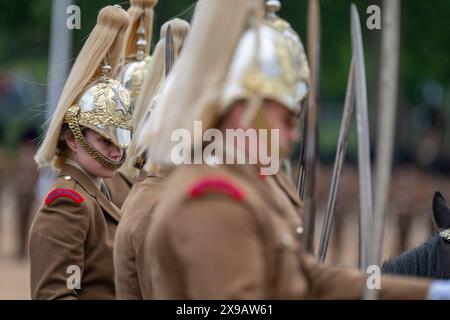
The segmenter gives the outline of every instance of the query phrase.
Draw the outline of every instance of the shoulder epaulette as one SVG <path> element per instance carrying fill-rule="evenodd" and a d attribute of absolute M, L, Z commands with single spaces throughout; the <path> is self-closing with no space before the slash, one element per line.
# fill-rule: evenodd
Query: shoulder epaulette
<path fill-rule="evenodd" d="M 193 184 L 189 190 L 190 196 L 193 198 L 199 197 L 207 193 L 214 192 L 223 193 L 227 195 L 236 200 L 240 200 L 244 199 L 244 192 L 232 182 L 225 178 L 221 177 L 208 177 L 210 178 L 205 178 Z"/>
<path fill-rule="evenodd" d="M 45 200 L 46 205 L 49 205 L 55 200 L 62 197 L 68 198 L 72 200 L 77 204 L 78 204 L 84 201 L 84 198 L 79 194 L 73 190 L 69 189 L 61 188 L 56 188 L 49 193 L 45 199 Z"/>

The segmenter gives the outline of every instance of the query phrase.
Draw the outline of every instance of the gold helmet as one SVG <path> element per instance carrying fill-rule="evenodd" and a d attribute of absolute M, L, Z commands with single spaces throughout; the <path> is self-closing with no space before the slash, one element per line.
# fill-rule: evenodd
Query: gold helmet
<path fill-rule="evenodd" d="M 130 9 L 128 10 L 131 22 L 127 32 L 127 43 L 124 54 L 125 64 L 118 78 L 128 91 L 131 97 L 133 103 L 136 102 L 143 84 L 148 65 L 150 61 L 149 49 L 151 40 L 153 23 L 153 9 L 157 2 L 156 0 L 132 0 Z"/>
<path fill-rule="evenodd" d="M 145 53 L 144 48 L 148 45 L 144 37 L 145 33 L 144 29 L 142 26 L 138 31 L 139 36 L 136 47 L 137 51 L 133 58 L 127 58 L 127 60 L 119 78 L 122 83 L 128 91 L 134 103 L 138 97 L 148 68 L 147 67 L 151 59 L 149 55 Z"/>
<path fill-rule="evenodd" d="M 107 6 L 101 10 L 98 16 L 97 23 L 87 39 L 74 64 L 67 80 L 57 106 L 53 114 L 43 142 L 35 155 L 35 159 L 39 166 L 52 166 L 56 169 L 59 169 L 67 156 L 66 151 L 67 146 L 64 139 L 64 126 L 68 127 L 74 135 L 76 139 L 99 163 L 108 168 L 117 169 L 123 161 L 117 162 L 107 158 L 86 142 L 82 133 L 82 127 L 92 129 L 119 147 L 124 149 L 129 141 L 132 126 L 130 98 L 125 88 L 117 81 L 108 75 L 116 73 L 122 55 L 125 42 L 125 33 L 129 24 L 129 15 L 119 6 Z M 105 65 L 106 58 L 110 65 Z"/>
<path fill-rule="evenodd" d="M 247 30 L 242 37 L 235 52 L 225 86 L 221 104 L 223 108 L 228 108 L 233 102 L 241 99 L 250 100 L 254 97 L 267 98 L 275 101 L 283 105 L 296 114 L 300 112 L 301 102 L 307 95 L 309 86 L 309 68 L 302 42 L 299 37 L 287 22 L 274 14 L 279 8 L 279 2 L 272 0 L 266 3 L 267 16 L 255 26 Z"/>
<path fill-rule="evenodd" d="M 102 73 L 100 78 L 94 85 L 90 86 L 74 104 L 70 106 L 66 113 L 64 121 L 69 127 L 77 141 L 82 145 L 85 150 L 104 167 L 116 170 L 123 164 L 124 158 L 119 161 L 114 161 L 106 157 L 89 144 L 84 137 L 80 127 L 85 127 L 95 131 L 110 141 L 120 149 L 126 149 L 131 140 L 131 133 L 133 128 L 132 121 L 132 116 L 131 99 L 126 89 L 117 81 L 108 76 L 110 70 L 110 66 L 106 64 L 101 67 Z"/>

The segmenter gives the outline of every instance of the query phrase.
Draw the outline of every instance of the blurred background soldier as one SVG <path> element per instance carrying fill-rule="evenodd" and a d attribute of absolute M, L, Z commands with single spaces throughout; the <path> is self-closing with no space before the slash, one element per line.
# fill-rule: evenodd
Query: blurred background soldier
<path fill-rule="evenodd" d="M 1 211 L 4 208 L 17 209 L 14 218 L 15 225 L 14 232 L 14 240 L 18 241 L 14 249 L 17 257 L 22 260 L 26 255 L 28 233 L 35 202 L 36 185 L 38 176 L 37 167 L 33 159 L 33 155 L 36 151 L 36 141 L 38 137 L 38 125 L 32 109 L 28 108 L 34 94 L 29 87 L 22 84 L 5 70 L 0 68 L 0 133 L 1 137 L 0 152 L 0 196 L 4 192 L 11 195 L 6 199 L 12 201 L 1 202 L 0 211 L 0 230 L 4 216 Z"/>
<path fill-rule="evenodd" d="M 128 91 L 132 100 L 134 106 L 138 97 L 148 69 L 148 65 L 151 58 L 149 53 L 150 49 L 153 28 L 154 8 L 158 0 L 131 0 L 131 5 L 128 11 L 130 18 L 130 24 L 127 33 L 127 41 L 124 52 L 125 63 L 120 73 L 118 78 Z M 122 207 L 124 201 L 132 186 L 138 180 L 120 170 L 111 178 L 105 180 L 112 202 L 120 208 Z"/>
<path fill-rule="evenodd" d="M 17 206 L 19 211 L 18 230 L 19 245 L 18 254 L 20 258 L 26 257 L 29 229 L 35 203 L 35 197 L 36 185 L 38 178 L 38 172 L 36 163 L 33 161 L 33 157 L 37 150 L 35 143 L 38 136 L 35 128 L 31 128 L 24 132 L 23 136 L 19 143 L 17 151 L 18 155 L 15 169 Z"/>
<path fill-rule="evenodd" d="M 135 106 L 134 115 L 135 136 L 127 152 L 127 159 L 122 169 L 128 176 L 137 177 L 144 175 L 142 180 L 134 184 L 122 207 L 122 217 L 116 233 L 114 253 L 115 280 L 117 299 L 142 299 L 151 297 L 151 287 L 147 286 L 148 282 L 142 280 L 145 274 L 143 261 L 145 254 L 143 247 L 144 239 L 155 203 L 159 198 L 162 191 L 164 178 L 166 173 L 161 171 L 145 173 L 133 166 L 140 153 L 136 145 L 136 139 L 140 134 L 140 129 L 144 121 L 149 121 L 159 90 L 163 85 L 168 71 L 165 65 L 175 62 L 168 60 L 178 58 L 184 41 L 189 31 L 189 22 L 176 18 L 165 23 L 161 28 L 160 39 L 156 46 L 148 68 L 147 75 L 142 88 L 142 93 Z M 166 48 L 172 47 L 173 56 L 168 58 Z M 162 123 L 153 125 L 163 125 Z"/>

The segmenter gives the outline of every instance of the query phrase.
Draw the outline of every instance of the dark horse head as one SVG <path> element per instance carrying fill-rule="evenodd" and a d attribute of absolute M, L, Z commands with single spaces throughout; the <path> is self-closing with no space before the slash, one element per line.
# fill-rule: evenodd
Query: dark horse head
<path fill-rule="evenodd" d="M 450 210 L 445 199 L 439 192 L 435 192 L 433 199 L 433 218 L 435 226 L 437 230 L 436 234 L 423 244 L 409 251 L 403 253 L 399 256 L 391 259 L 383 264 L 382 271 L 386 273 L 424 277 L 439 279 L 450 279 Z"/>

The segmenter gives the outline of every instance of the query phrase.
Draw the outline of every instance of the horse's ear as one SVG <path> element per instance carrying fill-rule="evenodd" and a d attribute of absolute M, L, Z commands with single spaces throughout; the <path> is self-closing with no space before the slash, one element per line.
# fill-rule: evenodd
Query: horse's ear
<path fill-rule="evenodd" d="M 449 229 L 450 227 L 450 208 L 449 208 L 445 199 L 440 192 L 436 191 L 434 194 L 433 199 L 433 219 L 435 224 L 438 229 L 438 230 Z"/>

